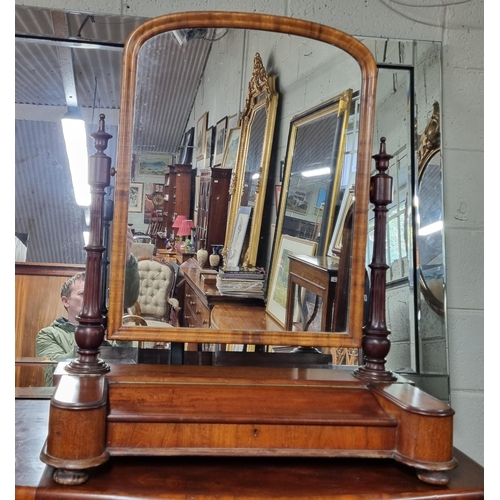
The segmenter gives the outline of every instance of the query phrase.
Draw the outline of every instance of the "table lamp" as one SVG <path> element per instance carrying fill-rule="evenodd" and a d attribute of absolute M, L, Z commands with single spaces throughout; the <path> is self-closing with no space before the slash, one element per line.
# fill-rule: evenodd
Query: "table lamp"
<path fill-rule="evenodd" d="M 191 237 L 191 231 L 196 227 L 193 221 L 189 219 L 185 219 L 187 220 L 183 220 L 178 230 L 177 235 L 177 236 L 182 237 L 186 237 L 185 242 L 185 246 L 187 251 L 188 251 L 190 246 L 191 246 L 191 240 L 190 238 L 188 242 L 188 237 Z"/>

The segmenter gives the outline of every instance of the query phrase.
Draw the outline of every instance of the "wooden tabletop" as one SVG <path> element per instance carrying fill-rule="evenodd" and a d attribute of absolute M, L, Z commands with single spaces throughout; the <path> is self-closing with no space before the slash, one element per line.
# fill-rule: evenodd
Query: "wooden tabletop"
<path fill-rule="evenodd" d="M 225 304 L 224 303 L 215 305 L 211 313 L 211 327 L 222 330 L 229 329 L 247 329 L 255 331 L 262 330 L 278 331 L 283 330 L 282 326 L 273 319 L 266 311 L 265 305 L 257 305 Z"/>
<path fill-rule="evenodd" d="M 461 452 L 454 450 L 459 466 L 450 473 L 450 483 L 445 486 L 435 486 L 420 482 L 411 468 L 388 459 L 249 458 L 201 457 L 112 457 L 105 465 L 92 470 L 89 481 L 81 486 L 60 486 L 52 480 L 53 467 L 45 466 L 38 458 L 46 436 L 49 405 L 49 400 L 16 400 L 16 498 L 67 499 L 136 499 L 236 499 L 362 499 L 374 498 L 471 499 L 484 497 L 484 469 Z"/>

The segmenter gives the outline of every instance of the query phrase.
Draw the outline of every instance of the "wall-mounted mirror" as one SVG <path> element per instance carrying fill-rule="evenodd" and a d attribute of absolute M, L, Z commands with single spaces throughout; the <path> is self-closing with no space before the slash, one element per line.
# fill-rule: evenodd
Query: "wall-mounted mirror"
<path fill-rule="evenodd" d="M 358 346 L 361 335 L 365 269 L 364 258 L 368 204 L 368 185 L 371 162 L 371 123 L 373 116 L 371 104 L 376 82 L 376 68 L 372 57 L 364 46 L 349 36 L 332 29 L 309 36 L 310 23 L 298 21 L 289 26 L 268 25 L 266 16 L 246 16 L 244 26 L 233 27 L 235 14 L 219 12 L 210 19 L 197 13 L 168 18 L 168 23 L 159 18 L 146 23 L 128 40 L 125 52 L 118 161 L 118 174 L 115 205 L 116 209 L 113 246 L 108 337 L 114 339 L 151 339 L 178 342 L 231 342 L 272 345 Z M 130 166 L 137 136 L 135 128 L 150 125 L 136 118 L 148 110 L 143 106 L 137 111 L 134 106 L 145 100 L 137 95 L 139 89 L 148 88 L 148 98 L 156 113 L 161 114 L 158 104 L 161 92 L 168 92 L 168 86 L 162 85 L 157 89 L 150 88 L 149 70 L 143 71 L 142 61 L 147 61 L 149 47 L 155 47 L 154 59 L 159 64 L 162 42 L 155 39 L 170 37 L 174 42 L 177 37 L 172 31 L 183 33 L 188 30 L 196 41 L 198 34 L 209 44 L 204 70 L 187 125 L 192 126 L 198 117 L 208 112 L 209 122 L 246 110 L 240 101 L 232 96 L 241 96 L 250 81 L 249 75 L 253 70 L 253 57 L 258 53 L 268 74 L 276 76 L 280 99 L 276 120 L 277 128 L 272 147 L 268 177 L 279 178 L 279 164 L 286 151 L 289 125 L 292 118 L 350 89 L 359 94 L 360 124 L 355 188 L 358 207 L 355 213 L 354 231 L 357 244 L 352 255 L 352 285 L 350 289 L 348 328 L 343 332 L 306 332 L 299 334 L 284 331 L 276 326 L 249 330 L 248 325 L 233 323 L 229 329 L 189 328 L 169 328 L 161 329 L 121 325 L 124 263 L 123 245 L 128 211 L 127 203 L 130 180 Z M 263 229 L 258 245 L 251 249 L 258 254 L 255 262 L 270 270 L 273 256 L 268 250 L 264 255 L 262 241 L 274 220 L 265 216 L 269 206 L 266 202 L 262 217 Z M 217 288 L 203 279 L 203 287 L 186 271 L 185 275 L 189 285 L 197 288 L 197 294 L 204 306 L 210 308 L 210 300 L 217 301 Z M 170 44 L 166 59 L 171 62 L 176 50 L 186 57 L 193 46 L 187 41 L 181 45 Z M 257 159 L 271 153 L 260 149 L 264 144 L 260 141 L 253 154 Z M 275 184 L 268 182 L 265 199 L 274 192 Z M 252 143 L 240 142 L 247 155 Z M 290 54 L 299 54 L 294 65 L 289 63 Z M 252 127 L 258 123 L 259 110 L 257 106 Z M 235 64 L 234 53 L 241 55 L 240 64 Z M 223 296 L 220 302 L 227 303 L 235 300 Z M 207 101 L 216 105 L 207 110 Z M 145 88 L 142 82 L 145 77 L 148 83 Z M 185 130 L 179 130 L 179 139 Z M 185 312 L 189 304 L 184 303 Z"/>
<path fill-rule="evenodd" d="M 236 166 L 233 172 L 230 191 L 231 197 L 223 255 L 227 256 L 233 252 L 237 252 L 236 262 L 231 258 L 229 263 L 244 267 L 255 266 L 258 250 L 267 183 L 278 100 L 278 94 L 275 88 L 276 76 L 269 76 L 264 67 L 259 52 L 254 56 L 252 78 L 248 85 L 245 107 L 242 112 L 240 122 L 240 139 Z M 249 233 L 247 246 L 241 249 L 238 241 L 234 239 L 234 245 L 239 249 L 231 248 L 233 241 L 233 231 L 241 206 L 251 209 Z M 243 252 L 243 258 L 240 263 L 239 255 Z"/>

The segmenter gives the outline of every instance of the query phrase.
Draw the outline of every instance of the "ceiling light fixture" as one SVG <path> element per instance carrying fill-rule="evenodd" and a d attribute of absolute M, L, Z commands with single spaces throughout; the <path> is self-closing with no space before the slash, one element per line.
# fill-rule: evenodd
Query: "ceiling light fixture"
<path fill-rule="evenodd" d="M 68 107 L 68 112 L 61 120 L 67 155 L 69 163 L 75 199 L 77 204 L 84 207 L 90 206 L 91 199 L 88 181 L 88 159 L 87 136 L 85 125 L 80 112 L 78 108 Z"/>
<path fill-rule="evenodd" d="M 319 168 L 311 170 L 305 171 L 302 174 L 302 176 L 307 177 L 313 177 L 328 174 L 331 172 L 330 167 L 322 167 L 324 168 Z"/>

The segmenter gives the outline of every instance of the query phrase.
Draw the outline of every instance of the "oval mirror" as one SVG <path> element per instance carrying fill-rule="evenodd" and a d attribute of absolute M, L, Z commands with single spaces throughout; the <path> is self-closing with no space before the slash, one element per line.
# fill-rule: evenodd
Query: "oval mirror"
<path fill-rule="evenodd" d="M 419 150 L 418 195 L 419 224 L 417 241 L 418 249 L 418 262 L 421 291 L 426 301 L 433 310 L 440 315 L 444 315 L 444 291 L 445 283 L 443 245 L 443 217 L 442 172 L 440 142 L 440 131 L 439 106 L 437 102 L 433 105 L 433 113 L 421 137 Z"/>
<path fill-rule="evenodd" d="M 300 20 L 256 14 L 242 16 L 229 12 L 203 13 L 190 12 L 165 16 L 148 21 L 132 33 L 127 42 L 124 54 L 122 95 L 111 266 L 108 335 L 109 339 L 199 343 L 226 343 L 344 347 L 359 347 L 362 333 L 369 182 L 377 69 L 373 56 L 361 42 L 335 29 Z M 184 315 L 190 307 L 201 320 L 192 328 L 167 325 L 163 328 L 122 323 L 126 226 L 130 222 L 129 195 L 132 179 L 138 181 L 134 158 L 138 152 L 168 155 L 176 152 L 187 130 L 198 126 L 202 132 L 211 129 L 222 117 L 242 113 L 246 110 L 242 99 L 252 79 L 253 57 L 259 53 L 266 71 L 274 80 L 280 103 L 276 111 L 276 128 L 268 143 L 251 139 L 262 135 L 259 101 L 254 101 L 254 113 L 248 142 L 241 141 L 237 163 L 243 150 L 256 166 L 259 158 L 269 155 L 269 164 L 265 183 L 253 184 L 241 175 L 238 207 L 242 203 L 252 204 L 252 185 L 264 201 L 261 209 L 254 211 L 253 225 L 262 225 L 250 247 L 255 257 L 255 264 L 269 273 L 277 256 L 273 245 L 276 222 L 276 189 L 283 177 L 280 164 L 286 153 L 290 126 L 294 118 L 330 101 L 348 89 L 359 96 L 359 116 L 356 145 L 357 163 L 355 170 L 352 251 L 346 261 L 351 263 L 348 273 L 349 281 L 344 292 L 348 296 L 347 327 L 340 331 L 287 331 L 267 316 L 263 299 L 242 302 L 242 297 L 221 295 L 212 276 L 197 268 L 191 261 L 179 262 L 186 289 L 181 294 Z M 211 323 L 211 308 L 232 306 L 233 313 L 251 307 L 253 324 L 230 316 L 231 321 L 222 327 Z M 204 155 L 194 150 L 192 170 L 195 177 L 209 151 L 208 146 Z M 202 67 L 198 79 L 185 76 L 186 65 Z M 185 126 L 173 130 L 168 122 L 179 122 L 175 113 L 185 113 Z M 169 93 L 169 81 L 186 90 L 186 96 Z M 197 193 L 195 184 L 191 189 L 192 210 L 195 215 Z M 335 148 L 338 143 L 333 140 L 331 161 L 335 156 L 336 175 L 340 173 Z M 323 194 L 317 182 L 311 208 Z M 178 204 L 189 191 L 175 193 Z M 234 223 L 229 217 L 228 232 L 233 231 Z M 249 166 L 248 174 L 255 175 L 256 168 Z M 288 186 L 283 185 L 282 196 L 287 196 Z M 247 183 L 249 188 L 247 202 L 244 187 Z M 293 65 L 288 57 L 295 55 Z M 344 122 L 338 130 L 345 131 Z"/>

